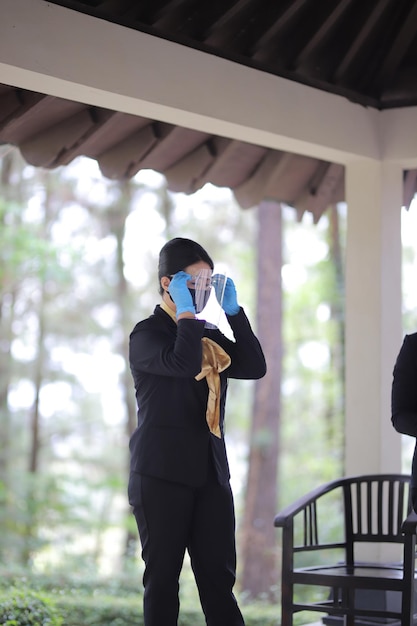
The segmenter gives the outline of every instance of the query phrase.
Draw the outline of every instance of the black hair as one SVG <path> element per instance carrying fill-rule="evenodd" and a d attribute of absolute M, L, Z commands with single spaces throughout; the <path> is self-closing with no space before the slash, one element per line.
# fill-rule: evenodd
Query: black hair
<path fill-rule="evenodd" d="M 160 283 L 162 277 L 167 276 L 171 276 L 179 271 L 183 270 L 188 266 L 196 263 L 200 261 L 206 262 L 213 270 L 214 264 L 210 256 L 201 245 L 194 241 L 189 239 L 177 237 L 167 242 L 160 251 L 159 256 L 158 274 L 159 286 L 159 291 L 162 296 L 163 289 Z"/>

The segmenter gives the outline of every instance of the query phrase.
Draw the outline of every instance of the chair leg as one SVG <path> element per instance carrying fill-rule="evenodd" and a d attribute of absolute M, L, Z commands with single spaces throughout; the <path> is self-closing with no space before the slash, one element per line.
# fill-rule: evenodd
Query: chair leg
<path fill-rule="evenodd" d="M 294 585 L 286 583 L 288 584 L 282 583 L 281 612 L 281 626 L 293 626 L 293 601 Z"/>
<path fill-rule="evenodd" d="M 342 592 L 343 596 L 343 606 L 347 608 L 345 609 L 349 612 L 345 615 L 344 620 L 344 626 L 355 626 L 354 606 L 355 606 L 355 589 L 348 589 Z"/>
<path fill-rule="evenodd" d="M 281 624 L 281 626 L 293 626 L 293 616 L 292 611 L 282 611 Z"/>
<path fill-rule="evenodd" d="M 401 613 L 401 624 L 405 626 L 413 626 L 414 622 L 413 620 L 414 614 L 414 579 L 412 583 L 407 590 L 404 590 L 402 594 Z"/>
<path fill-rule="evenodd" d="M 405 626 L 413 626 L 414 620 L 414 615 L 415 579 L 415 557 L 416 541 L 415 534 L 409 538 L 409 542 L 405 545 L 403 566 L 404 570 L 403 574 L 408 583 L 402 594 L 401 607 L 401 624 Z"/>

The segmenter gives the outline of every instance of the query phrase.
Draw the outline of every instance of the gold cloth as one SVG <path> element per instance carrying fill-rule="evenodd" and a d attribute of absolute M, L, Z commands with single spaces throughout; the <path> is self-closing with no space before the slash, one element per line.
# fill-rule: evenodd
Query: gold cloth
<path fill-rule="evenodd" d="M 174 310 L 173 310 L 168 306 L 164 300 L 162 300 L 160 306 L 161 310 L 162 309 L 177 323 L 176 315 Z"/>
<path fill-rule="evenodd" d="M 199 374 L 194 378 L 198 381 L 202 380 L 205 376 L 209 391 L 206 413 L 206 419 L 211 433 L 221 439 L 220 420 L 220 373 L 226 369 L 231 363 L 231 358 L 216 342 L 206 337 L 202 337 L 202 368 Z M 177 321 L 173 310 L 168 307 L 163 300 L 160 307 L 175 321 Z"/>
<path fill-rule="evenodd" d="M 202 363 L 202 370 L 194 379 L 201 380 L 205 377 L 208 385 L 209 391 L 206 414 L 206 418 L 210 431 L 216 436 L 221 438 L 220 423 L 220 378 L 219 374 L 229 366 L 231 362 L 230 356 L 215 342 L 207 337 L 203 337 L 201 341 L 203 350 Z"/>

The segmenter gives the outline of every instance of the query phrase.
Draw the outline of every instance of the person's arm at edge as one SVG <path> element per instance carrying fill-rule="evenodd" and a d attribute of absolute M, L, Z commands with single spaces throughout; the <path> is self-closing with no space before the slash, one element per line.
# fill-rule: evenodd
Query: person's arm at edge
<path fill-rule="evenodd" d="M 391 400 L 391 418 L 393 426 L 398 432 L 412 436 L 417 437 L 417 335 L 412 336 L 406 336 L 399 353 L 394 367 Z"/>

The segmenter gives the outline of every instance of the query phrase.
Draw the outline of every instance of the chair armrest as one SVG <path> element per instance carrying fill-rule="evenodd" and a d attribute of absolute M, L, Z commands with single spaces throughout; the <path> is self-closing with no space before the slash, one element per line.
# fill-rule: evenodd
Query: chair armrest
<path fill-rule="evenodd" d="M 291 504 L 284 508 L 281 512 L 277 514 L 274 520 L 274 526 L 284 528 L 291 525 L 291 521 L 295 515 L 301 511 L 311 503 L 318 499 L 321 496 L 342 485 L 344 481 L 343 479 L 337 479 L 322 485 L 306 494 Z"/>
<path fill-rule="evenodd" d="M 401 529 L 403 534 L 416 534 L 417 528 L 417 513 L 413 511 L 407 516 L 407 517 L 405 521 L 403 523 Z"/>

